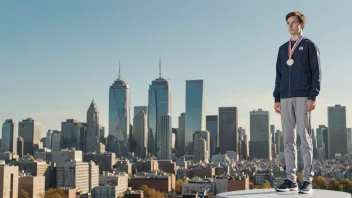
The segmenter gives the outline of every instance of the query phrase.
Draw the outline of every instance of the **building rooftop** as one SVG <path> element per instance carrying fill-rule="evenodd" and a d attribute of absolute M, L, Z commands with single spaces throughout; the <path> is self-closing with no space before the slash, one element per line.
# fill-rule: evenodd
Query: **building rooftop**
<path fill-rule="evenodd" d="M 318 189 L 313 189 L 313 192 L 310 194 L 304 195 L 306 194 L 300 194 L 296 191 L 282 192 L 276 192 L 274 188 L 270 188 L 272 189 L 258 189 L 244 190 L 234 191 L 217 194 L 216 198 L 258 198 L 256 197 L 265 198 L 276 198 L 283 197 L 287 198 L 306 197 L 310 197 L 329 198 L 333 197 L 346 198 L 351 198 L 351 194 L 343 192 L 334 191 Z"/>
<path fill-rule="evenodd" d="M 118 79 L 115 81 L 114 82 L 111 86 L 110 88 L 129 88 L 129 85 L 122 80 L 120 79 Z"/>
<path fill-rule="evenodd" d="M 161 77 L 158 78 L 152 81 L 152 85 L 168 85 L 169 83 L 167 80 Z"/>

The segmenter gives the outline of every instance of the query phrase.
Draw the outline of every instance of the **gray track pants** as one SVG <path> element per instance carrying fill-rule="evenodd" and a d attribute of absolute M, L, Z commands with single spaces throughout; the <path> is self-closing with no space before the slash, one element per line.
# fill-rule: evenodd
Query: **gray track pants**
<path fill-rule="evenodd" d="M 313 178 L 313 156 L 312 135 L 310 119 L 311 115 L 305 110 L 308 97 L 295 97 L 291 98 L 281 99 L 281 117 L 283 133 L 283 140 L 285 157 L 287 178 L 293 182 L 296 182 L 297 160 L 296 135 L 296 131 L 301 138 L 301 147 L 304 167 L 303 174 L 303 180 L 306 181 L 312 182 Z M 297 124 L 295 133 L 294 129 Z"/>

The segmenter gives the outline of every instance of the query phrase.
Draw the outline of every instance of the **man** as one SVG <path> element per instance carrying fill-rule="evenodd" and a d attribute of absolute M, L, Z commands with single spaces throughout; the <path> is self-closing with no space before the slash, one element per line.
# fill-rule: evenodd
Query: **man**
<path fill-rule="evenodd" d="M 274 108 L 277 114 L 281 114 L 281 119 L 283 131 L 283 139 L 287 177 L 282 184 L 276 187 L 276 190 L 281 192 L 290 191 L 298 191 L 296 171 L 297 171 L 297 155 L 295 125 L 296 131 L 300 137 L 304 168 L 303 173 L 303 177 L 304 181 L 300 187 L 300 192 L 309 194 L 312 190 L 313 170 L 313 157 L 312 134 L 310 121 L 311 117 L 311 111 L 315 109 L 315 101 L 320 91 L 321 76 L 320 61 L 320 52 L 316 45 L 310 40 L 303 36 L 303 30 L 306 20 L 305 16 L 300 12 L 291 12 L 286 15 L 286 21 L 288 26 L 288 30 L 291 35 L 291 39 L 279 48 L 276 67 L 276 73 L 275 88 L 273 94 L 275 101 Z"/>

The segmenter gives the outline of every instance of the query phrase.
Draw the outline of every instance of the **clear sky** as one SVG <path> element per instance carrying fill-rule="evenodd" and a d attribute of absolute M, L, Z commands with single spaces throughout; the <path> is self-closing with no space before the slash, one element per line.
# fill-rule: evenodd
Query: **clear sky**
<path fill-rule="evenodd" d="M 255 0 L 229 1 L 188 0 L 168 1 L 159 0 L 137 1 L 113 1 L 70 0 L 50 1 L 0 1 L 0 123 L 9 118 L 19 121 L 30 116 L 42 124 L 42 135 L 49 129 L 61 129 L 61 122 L 72 117 L 85 123 L 87 111 L 93 97 L 99 109 L 101 124 L 108 128 L 108 88 L 118 76 L 117 67 L 120 59 L 122 78 L 130 85 L 131 95 L 131 121 L 133 117 L 133 106 L 138 105 L 147 105 L 148 87 L 152 80 L 158 77 L 158 60 L 160 55 L 162 62 L 162 77 L 169 78 L 172 88 L 172 126 L 177 127 L 179 114 L 185 111 L 185 81 L 191 79 L 204 79 L 205 114 L 217 114 L 219 106 L 236 106 L 239 110 L 239 124 L 249 132 L 249 111 L 261 108 L 270 112 L 270 123 L 281 129 L 280 116 L 274 113 L 273 108 L 274 100 L 272 96 L 275 76 L 275 65 L 278 47 L 289 39 L 284 17 L 288 12 L 298 10 L 303 12 L 307 18 L 304 34 L 318 45 L 321 53 L 322 73 L 321 92 L 317 99 L 317 108 L 312 115 L 312 127 L 317 128 L 319 124 L 327 124 L 327 106 L 338 104 L 347 106 L 347 126 L 351 126 L 352 91 L 350 84 L 352 69 L 351 9 L 352 1 L 348 0 L 334 1 L 291 1 L 281 0 L 271 1 Z"/>

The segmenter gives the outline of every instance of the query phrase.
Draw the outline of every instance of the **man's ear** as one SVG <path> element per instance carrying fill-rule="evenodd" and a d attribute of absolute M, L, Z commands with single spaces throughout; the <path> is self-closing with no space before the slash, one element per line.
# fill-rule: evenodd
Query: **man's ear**
<path fill-rule="evenodd" d="M 301 28 L 304 29 L 305 23 L 301 23 Z"/>

